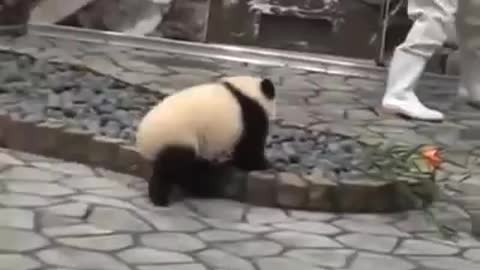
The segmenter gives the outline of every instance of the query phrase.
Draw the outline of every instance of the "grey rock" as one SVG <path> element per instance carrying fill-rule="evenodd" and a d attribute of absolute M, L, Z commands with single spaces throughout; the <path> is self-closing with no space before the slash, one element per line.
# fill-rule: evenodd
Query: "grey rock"
<path fill-rule="evenodd" d="M 346 113 L 346 119 L 348 119 L 354 121 L 360 121 L 373 120 L 379 118 L 373 112 L 368 110 L 362 109 L 356 109 L 352 110 L 347 110 Z"/>
<path fill-rule="evenodd" d="M 89 203 L 102 205 L 115 207 L 129 209 L 134 209 L 135 207 L 130 203 L 129 202 L 111 198 L 97 196 L 91 195 L 77 195 L 71 197 L 72 200 Z"/>
<path fill-rule="evenodd" d="M 160 251 L 148 248 L 138 247 L 133 248 L 129 249 L 117 253 L 118 257 L 127 262 L 131 264 L 141 264 L 164 263 L 179 263 L 192 262 L 193 260 L 191 257 L 184 254 L 174 252 L 164 251 Z"/>
<path fill-rule="evenodd" d="M 72 188 L 85 189 L 102 188 L 119 187 L 120 185 L 119 183 L 113 180 L 101 177 L 74 177 L 68 179 L 62 180 L 62 183 Z"/>
<path fill-rule="evenodd" d="M 86 235 L 110 234 L 113 231 L 110 230 L 99 228 L 89 224 L 78 224 L 80 225 L 62 226 L 52 227 L 43 229 L 43 233 L 48 236 L 58 237 L 59 236 L 65 236 Z"/>
<path fill-rule="evenodd" d="M 60 227 L 68 225 L 74 225 L 79 224 L 84 222 L 81 219 L 62 216 L 51 214 L 47 212 L 42 214 L 39 220 L 42 228 L 44 229 L 54 227 Z"/>
<path fill-rule="evenodd" d="M 57 180 L 64 175 L 57 173 L 51 171 L 30 167 L 14 167 L 1 173 L 0 176 L 1 179 L 18 180 L 44 181 L 53 181 Z"/>
<path fill-rule="evenodd" d="M 40 263 L 32 258 L 25 255 L 17 254 L 0 254 L 0 270 L 25 270 L 34 269 L 40 267 Z"/>
<path fill-rule="evenodd" d="M 169 265 L 166 265 L 138 266 L 137 269 L 142 270 L 207 270 L 206 267 L 200 264 L 173 264 Z"/>
<path fill-rule="evenodd" d="M 62 107 L 62 102 L 61 95 L 57 94 L 53 92 L 52 92 L 48 94 L 47 100 L 47 104 L 48 108 L 58 109 Z"/>
<path fill-rule="evenodd" d="M 209 266 L 215 268 L 221 268 L 227 270 L 255 270 L 254 266 L 248 261 L 218 250 L 210 249 L 197 253 L 197 258 L 204 263 Z"/>
<path fill-rule="evenodd" d="M 395 222 L 395 226 L 406 232 L 432 232 L 437 231 L 437 229 L 433 223 L 429 221 L 425 214 L 423 212 L 419 211 L 409 211 L 408 214 L 407 218 L 403 220 L 396 223 Z"/>
<path fill-rule="evenodd" d="M 273 269 L 278 270 L 289 270 L 293 269 L 304 270 L 322 270 L 323 268 L 316 267 L 308 264 L 301 261 L 283 257 L 268 257 L 266 258 L 261 258 L 257 260 L 257 264 L 260 270 L 269 270 Z"/>
<path fill-rule="evenodd" d="M 457 253 L 459 250 L 456 248 L 424 240 L 410 239 L 405 239 L 396 250 L 394 254 L 409 255 L 451 255 Z"/>
<path fill-rule="evenodd" d="M 459 203 L 465 208 L 475 213 L 479 211 L 477 210 L 480 210 L 480 197 L 476 196 L 471 196 L 465 195 L 459 198 L 458 199 Z"/>
<path fill-rule="evenodd" d="M 189 252 L 205 248 L 205 243 L 193 237 L 186 234 L 176 233 L 152 233 L 150 234 L 145 234 L 140 237 L 141 241 L 145 246 L 162 250 L 168 250 L 182 252 Z"/>
<path fill-rule="evenodd" d="M 322 91 L 318 97 L 313 98 L 309 98 L 310 104 L 326 104 L 339 103 L 343 104 L 348 103 L 354 103 L 354 98 L 355 96 L 353 94 L 339 91 Z"/>
<path fill-rule="evenodd" d="M 380 236 L 367 234 L 354 233 L 350 234 L 342 235 L 335 239 L 346 246 L 356 249 L 365 250 L 382 253 L 390 253 L 395 246 L 398 240 L 396 237 L 386 236 Z"/>
<path fill-rule="evenodd" d="M 227 230 L 238 231 L 250 233 L 262 233 L 270 231 L 274 230 L 271 227 L 260 225 L 247 224 L 247 223 L 232 222 L 215 219 L 205 219 L 204 221 L 215 228 Z"/>
<path fill-rule="evenodd" d="M 305 211 L 295 210 L 291 210 L 290 212 L 289 210 L 289 215 L 294 218 L 302 220 L 319 221 L 327 221 L 332 219 L 336 217 L 334 214 L 329 213 L 315 212 Z"/>
<path fill-rule="evenodd" d="M 150 231 L 151 227 L 139 218 L 133 215 L 126 210 L 114 208 L 100 207 L 96 207 L 92 212 L 88 220 L 93 224 L 101 228 L 116 231 L 139 232 L 143 232 Z"/>
<path fill-rule="evenodd" d="M 120 71 L 121 73 L 121 68 L 113 64 L 110 60 L 105 57 L 101 57 L 90 55 L 86 55 L 88 56 L 83 57 L 82 61 L 86 66 L 96 70 L 102 70 L 102 73 L 110 75 L 114 75 L 119 73 Z"/>
<path fill-rule="evenodd" d="M 338 248 L 343 247 L 339 243 L 325 236 L 315 235 L 303 233 L 285 231 L 283 232 L 277 232 L 266 235 L 267 238 L 271 239 L 280 243 L 285 246 L 291 247 L 304 248 Z"/>
<path fill-rule="evenodd" d="M 385 214 L 346 214 L 342 216 L 344 218 L 352 220 L 356 220 L 369 222 L 382 223 L 389 223 L 398 220 L 399 216 L 400 215 L 392 214 L 393 215 Z"/>
<path fill-rule="evenodd" d="M 71 189 L 61 186 L 57 184 L 43 183 L 29 183 L 13 182 L 7 184 L 8 189 L 14 192 L 16 192 L 46 196 L 62 196 L 72 194 L 76 192 Z"/>
<path fill-rule="evenodd" d="M 213 218 L 217 218 L 226 220 L 239 221 L 242 217 L 245 210 L 245 206 L 241 203 L 236 202 L 228 200 L 213 199 L 203 200 L 197 199 L 199 200 L 190 200 L 190 202 L 197 211 L 201 214 L 205 216 Z"/>
<path fill-rule="evenodd" d="M 341 232 L 341 230 L 331 225 L 324 223 L 318 222 L 298 221 L 300 222 L 278 223 L 273 224 L 274 227 L 286 230 L 290 230 L 308 233 L 311 233 L 327 235 L 332 235 Z"/>
<path fill-rule="evenodd" d="M 34 225 L 34 213 L 31 211 L 19 209 L 9 208 L 0 209 L 0 227 L 8 227 L 22 229 L 33 229 Z"/>
<path fill-rule="evenodd" d="M 46 208 L 45 207 L 45 211 L 58 215 L 64 216 L 75 217 L 80 217 L 84 216 L 87 210 L 88 206 L 87 204 L 78 202 L 73 202 L 75 203 L 69 203 L 53 206 Z"/>
<path fill-rule="evenodd" d="M 133 238 L 129 235 L 105 235 L 107 236 L 77 237 L 69 237 L 59 238 L 55 240 L 58 242 L 68 246 L 79 248 L 89 249 L 103 251 L 109 251 L 121 249 L 125 248 L 133 244 Z"/>
<path fill-rule="evenodd" d="M 480 249 L 476 248 L 478 249 L 470 249 L 464 252 L 463 256 L 467 259 L 468 259 L 475 262 L 480 262 Z"/>
<path fill-rule="evenodd" d="M 109 188 L 91 189 L 85 191 L 85 192 L 94 194 L 102 196 L 105 196 L 117 198 L 129 198 L 138 196 L 142 194 L 142 193 L 136 190 L 130 188 L 122 187 L 117 187 L 113 188 Z"/>
<path fill-rule="evenodd" d="M 39 248 L 48 245 L 49 241 L 44 237 L 33 232 L 25 231 L 14 229 L 0 228 L 0 250 L 3 251 L 20 252 L 27 251 Z"/>
<path fill-rule="evenodd" d="M 69 267 L 82 269 L 89 270 L 96 270 L 100 265 L 102 269 L 107 270 L 129 270 L 129 267 L 119 261 L 112 256 L 101 253 L 86 251 L 65 247 L 58 247 L 44 250 L 37 252 L 37 256 L 46 263 L 53 265 L 64 267 Z"/>
<path fill-rule="evenodd" d="M 415 235 L 419 237 L 419 238 L 428 240 L 432 242 L 440 243 L 446 245 L 457 247 L 468 248 L 480 248 L 480 241 L 475 238 L 474 236 L 469 233 L 463 232 L 459 231 L 461 232 L 458 232 L 456 238 L 451 240 L 438 237 L 438 232 L 426 233 L 419 233 Z"/>
<path fill-rule="evenodd" d="M 244 241 L 231 243 L 227 243 L 217 244 L 216 246 L 220 249 L 232 254 L 243 257 L 251 257 L 270 256 L 279 254 L 283 249 L 280 245 L 276 243 L 271 241 L 261 240 L 252 240 L 250 241 Z"/>
<path fill-rule="evenodd" d="M 397 118 L 393 119 L 383 119 L 379 121 L 377 121 L 374 123 L 378 126 L 384 126 L 403 127 L 407 127 L 412 128 L 416 126 L 414 122 L 412 122 L 405 120 Z"/>
<path fill-rule="evenodd" d="M 113 179 L 118 182 L 125 186 L 128 186 L 134 183 L 143 182 L 144 182 L 144 179 L 140 177 L 134 176 L 127 174 L 120 173 L 108 170 L 101 168 L 96 168 L 96 172 L 100 174 L 100 176 L 102 176 L 109 179 Z M 123 188 L 124 187 L 120 188 L 123 189 Z"/>
<path fill-rule="evenodd" d="M 407 270 L 414 269 L 415 265 L 403 259 L 386 255 L 380 255 L 372 253 L 360 252 L 351 264 L 350 269 L 361 270 L 381 269 L 398 270 Z"/>
<path fill-rule="evenodd" d="M 40 168 L 44 168 L 49 170 L 52 171 L 70 175 L 85 176 L 94 176 L 94 173 L 88 166 L 81 164 L 73 162 L 61 162 L 57 163 L 41 162 L 34 162 L 33 165 Z"/>
<path fill-rule="evenodd" d="M 49 199 L 43 197 L 32 195 L 28 195 L 9 193 L 7 194 L 0 194 L 0 204 L 7 205 L 5 206 L 22 207 L 31 207 L 46 206 L 55 203 L 55 200 Z"/>
<path fill-rule="evenodd" d="M 286 220 L 290 219 L 289 218 L 283 210 L 276 208 L 256 207 L 252 207 L 248 212 L 246 216 L 248 222 L 254 224 L 261 224 L 274 223 Z"/>
<path fill-rule="evenodd" d="M 106 125 L 102 129 L 101 133 L 100 134 L 104 135 L 104 136 L 116 138 L 118 137 L 121 130 L 121 127 L 119 122 L 115 121 L 108 121 Z"/>
<path fill-rule="evenodd" d="M 250 239 L 254 237 L 253 235 L 241 232 L 230 231 L 224 230 L 207 230 L 209 231 L 205 231 L 198 233 L 198 237 L 203 240 L 209 242 L 235 241 Z"/>
<path fill-rule="evenodd" d="M 154 212 L 137 209 L 136 213 L 155 227 L 155 229 L 159 231 L 172 232 L 196 232 L 201 230 L 205 228 L 205 225 L 188 216 L 172 215 L 167 214 L 163 215 L 159 215 Z"/>
<path fill-rule="evenodd" d="M 285 253 L 285 256 L 313 265 L 318 266 L 336 268 L 344 267 L 346 265 L 347 261 L 355 252 L 354 250 L 339 249 L 327 250 L 296 249 L 298 250 L 292 250 Z"/>
<path fill-rule="evenodd" d="M 336 221 L 332 224 L 348 231 L 355 232 L 371 234 L 386 235 L 404 237 L 409 235 L 401 231 L 390 225 L 386 224 L 372 223 L 374 222 L 357 221 L 345 219 Z"/>
<path fill-rule="evenodd" d="M 417 261 L 421 266 L 442 270 L 460 269 L 465 270 L 476 270 L 480 268 L 480 263 L 476 262 L 472 262 L 461 258 L 456 257 L 438 256 L 415 256 L 410 259 Z"/>

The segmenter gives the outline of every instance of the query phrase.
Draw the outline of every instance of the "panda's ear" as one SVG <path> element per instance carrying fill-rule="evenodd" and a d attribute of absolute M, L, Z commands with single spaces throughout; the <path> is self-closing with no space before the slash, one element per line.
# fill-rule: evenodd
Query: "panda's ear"
<path fill-rule="evenodd" d="M 275 98 L 275 88 L 271 80 L 269 79 L 263 79 L 261 82 L 260 88 L 263 94 L 266 98 L 271 100 Z"/>

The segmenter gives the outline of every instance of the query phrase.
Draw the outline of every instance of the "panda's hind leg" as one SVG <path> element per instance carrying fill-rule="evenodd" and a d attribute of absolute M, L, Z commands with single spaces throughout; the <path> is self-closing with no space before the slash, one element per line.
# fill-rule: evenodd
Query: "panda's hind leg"
<path fill-rule="evenodd" d="M 181 184 L 182 189 L 188 193 L 188 195 L 195 197 L 206 198 L 214 197 L 219 195 L 219 179 L 216 179 L 215 174 L 219 168 L 215 163 L 197 156 L 190 167 L 191 169 L 191 177 L 185 179 Z"/>
<path fill-rule="evenodd" d="M 182 185 L 191 181 L 193 166 L 195 163 L 196 155 L 193 149 L 183 146 L 169 146 L 159 153 L 153 163 L 153 172 L 149 182 L 148 189 L 149 198 L 154 205 L 159 206 L 168 206 L 170 194 L 176 184 L 182 186 Z"/>
<path fill-rule="evenodd" d="M 247 171 L 262 170 L 269 169 L 270 165 L 264 154 L 264 151 L 262 147 L 253 148 L 252 147 L 250 151 L 242 149 L 240 146 L 236 152 L 235 150 L 233 161 L 233 165 L 239 169 Z"/>

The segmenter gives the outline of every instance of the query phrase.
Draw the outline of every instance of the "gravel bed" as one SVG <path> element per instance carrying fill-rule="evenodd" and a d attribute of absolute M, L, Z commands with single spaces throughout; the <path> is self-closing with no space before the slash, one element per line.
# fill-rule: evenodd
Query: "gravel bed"
<path fill-rule="evenodd" d="M 129 143 L 133 142 L 135 129 L 139 121 L 149 108 L 165 96 L 160 93 L 153 92 L 143 87 L 127 84 L 106 76 L 94 73 L 84 68 L 65 64 L 55 64 L 33 59 L 27 56 L 8 53 L 0 53 L 0 110 L 8 112 L 13 119 L 27 119 L 39 121 L 47 121 L 51 119 L 63 121 L 67 126 L 85 129 L 93 131 L 97 134 L 122 139 Z M 272 162 L 276 170 L 303 173 L 314 173 L 319 170 L 323 172 L 333 172 L 335 176 L 351 172 L 350 164 L 355 163 L 355 159 L 362 150 L 363 146 L 351 139 L 340 135 L 283 126 L 275 123 L 272 127 L 271 135 L 267 145 L 267 155 Z"/>
<path fill-rule="evenodd" d="M 14 119 L 26 119 L 40 121 L 48 119 L 62 120 L 70 127 L 74 127 L 91 130 L 98 134 L 122 139 L 132 142 L 135 128 L 142 115 L 163 96 L 159 93 L 154 93 L 138 86 L 129 85 L 109 77 L 103 76 L 82 68 L 63 64 L 51 64 L 44 61 L 37 61 L 29 57 L 10 54 L 0 53 L 0 100 L 1 110 L 7 111 Z"/>

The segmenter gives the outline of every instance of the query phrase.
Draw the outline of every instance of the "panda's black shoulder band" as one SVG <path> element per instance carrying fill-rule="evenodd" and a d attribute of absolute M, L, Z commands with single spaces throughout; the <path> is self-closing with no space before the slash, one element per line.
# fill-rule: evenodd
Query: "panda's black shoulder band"
<path fill-rule="evenodd" d="M 222 82 L 222 85 L 230 91 L 235 92 L 239 92 L 239 89 L 232 84 L 228 82 Z"/>

